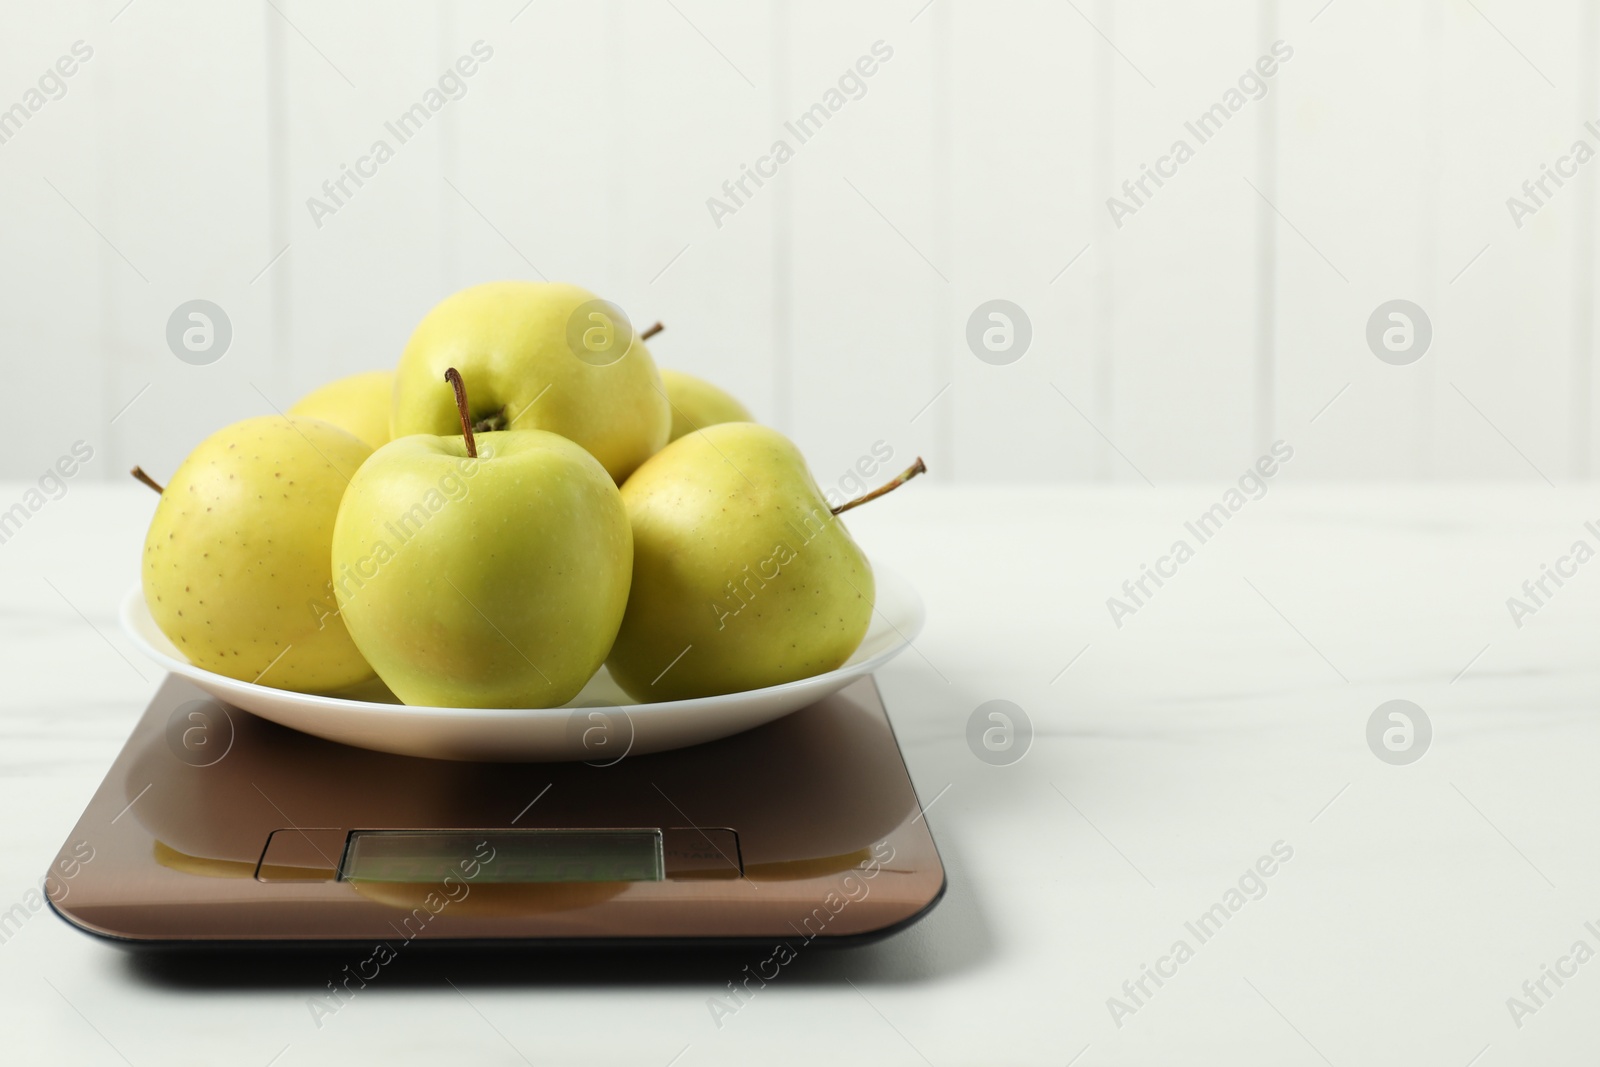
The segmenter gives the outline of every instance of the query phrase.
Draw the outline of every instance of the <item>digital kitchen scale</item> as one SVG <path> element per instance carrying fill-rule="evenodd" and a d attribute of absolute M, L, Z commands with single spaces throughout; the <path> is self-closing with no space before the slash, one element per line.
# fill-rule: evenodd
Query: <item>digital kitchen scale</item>
<path fill-rule="evenodd" d="M 459 763 L 392 755 L 326 742 L 224 706 L 183 680 L 169 677 L 151 703 L 52 866 L 47 886 L 54 909 L 73 926 L 131 947 L 354 944 L 540 945 L 855 942 L 890 934 L 926 915 L 945 891 L 945 874 L 873 679 L 867 677 L 814 705 L 752 730 L 711 743 L 664 753 L 572 763 Z M 579 709 L 574 715 L 608 730 L 622 712 Z"/>

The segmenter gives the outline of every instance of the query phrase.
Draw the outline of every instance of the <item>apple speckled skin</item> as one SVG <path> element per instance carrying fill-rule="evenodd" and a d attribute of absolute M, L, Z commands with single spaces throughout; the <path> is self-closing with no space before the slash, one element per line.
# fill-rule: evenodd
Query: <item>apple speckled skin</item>
<path fill-rule="evenodd" d="M 768 687 L 834 670 L 848 660 L 865 636 L 873 609 L 875 586 L 869 561 L 831 510 L 797 448 L 777 431 L 749 422 L 728 422 L 685 435 L 646 462 L 621 488 L 634 533 L 634 588 L 607 666 L 613 678 L 629 695 L 643 702 L 696 698 Z"/>
<path fill-rule="evenodd" d="M 459 432 L 459 418 L 451 392 L 439 385 L 446 368 L 456 367 L 468 385 L 473 425 L 493 430 L 540 429 L 560 434 L 590 451 L 618 484 L 668 441 L 672 415 L 660 377 L 645 343 L 635 338 L 624 356 L 609 364 L 595 365 L 575 356 L 569 342 L 569 325 L 581 307 L 599 298 L 582 288 L 564 283 L 505 281 L 479 285 L 453 294 L 433 308 L 412 333 L 399 362 L 391 426 L 395 438 L 411 434 L 451 435 Z"/>
<path fill-rule="evenodd" d="M 469 459 L 464 438 L 415 435 L 397 439 L 376 452 L 354 477 L 338 514 L 333 540 L 333 582 L 343 618 L 358 645 L 391 691 L 407 704 L 442 707 L 553 708 L 573 699 L 606 659 L 626 607 L 632 575 L 632 535 L 618 488 L 595 458 L 568 439 L 546 431 L 519 430 L 476 434 L 479 456 Z"/>
<path fill-rule="evenodd" d="M 367 680 L 373 673 L 351 639 L 336 610 L 331 587 L 330 550 L 335 518 L 348 482 L 372 451 L 353 435 L 320 420 L 273 415 L 243 420 L 210 436 L 191 453 L 166 485 L 147 534 L 141 570 L 145 600 L 159 628 L 193 664 L 225 676 L 294 691 L 330 692 Z"/>

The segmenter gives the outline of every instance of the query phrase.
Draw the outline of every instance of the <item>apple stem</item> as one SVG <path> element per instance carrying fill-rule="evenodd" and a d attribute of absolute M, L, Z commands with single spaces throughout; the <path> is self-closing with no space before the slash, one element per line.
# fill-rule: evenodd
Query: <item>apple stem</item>
<path fill-rule="evenodd" d="M 470 417 L 464 382 L 458 370 L 451 366 L 445 371 L 444 378 L 453 388 L 468 457 L 474 458 L 478 455 Z"/>
<path fill-rule="evenodd" d="M 832 509 L 832 514 L 836 516 L 856 507 L 869 502 L 890 492 L 920 474 L 926 473 L 927 469 L 920 455 L 911 466 L 887 483 L 863 495 Z"/>
<path fill-rule="evenodd" d="M 664 324 L 658 320 L 657 322 L 643 330 L 639 335 L 640 340 L 647 340 L 659 333 L 664 329 Z"/>
<path fill-rule="evenodd" d="M 163 487 L 150 476 L 140 466 L 136 465 L 129 471 L 133 477 L 159 494 L 165 493 Z"/>

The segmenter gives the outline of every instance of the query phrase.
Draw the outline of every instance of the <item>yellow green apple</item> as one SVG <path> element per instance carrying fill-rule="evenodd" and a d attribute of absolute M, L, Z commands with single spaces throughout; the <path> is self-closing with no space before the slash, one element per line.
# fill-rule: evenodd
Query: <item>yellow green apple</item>
<path fill-rule="evenodd" d="M 328 383 L 307 394 L 287 410 L 289 415 L 321 419 L 342 428 L 376 449 L 388 442 L 393 393 L 394 375 L 392 371 L 370 371 L 347 376 Z"/>
<path fill-rule="evenodd" d="M 564 283 L 508 281 L 479 285 L 453 294 L 431 310 L 414 331 L 399 361 L 391 425 L 395 438 L 411 434 L 452 435 L 458 432 L 458 416 L 448 390 L 441 391 L 439 383 L 446 369 L 455 366 L 471 387 L 471 418 L 475 432 L 536 429 L 557 433 L 589 450 L 618 484 L 668 440 L 672 417 L 660 377 L 648 349 L 622 314 L 587 290 Z"/>
<path fill-rule="evenodd" d="M 193 664 L 226 676 L 289 690 L 324 693 L 362 682 L 373 675 L 338 614 L 331 589 L 330 551 L 336 515 L 350 480 L 372 452 L 365 443 L 336 426 L 316 419 L 272 415 L 244 420 L 211 435 L 190 454 L 164 488 L 147 534 L 142 561 L 142 585 L 148 607 L 159 628 Z"/>
<path fill-rule="evenodd" d="M 399 437 L 373 454 L 355 475 L 339 511 L 332 543 L 333 583 L 342 616 L 356 643 L 391 690 L 406 704 L 447 707 L 534 708 L 558 706 L 572 700 L 604 661 L 626 607 L 632 572 L 632 536 L 620 493 L 606 470 L 584 448 L 550 431 L 520 430 L 453 436 L 422 434 Z"/>
<path fill-rule="evenodd" d="M 670 440 L 674 441 L 695 430 L 722 423 L 754 421 L 753 416 L 737 399 L 712 383 L 683 372 L 662 368 L 660 373 L 672 410 Z"/>
<path fill-rule="evenodd" d="M 607 663 L 611 676 L 631 697 L 644 702 L 692 698 L 767 687 L 816 675 L 843 666 L 864 638 L 873 609 L 875 586 L 869 561 L 829 505 L 794 444 L 770 428 L 746 421 L 712 425 L 674 441 L 640 467 L 621 489 L 633 531 L 633 586 L 625 615 Z"/>

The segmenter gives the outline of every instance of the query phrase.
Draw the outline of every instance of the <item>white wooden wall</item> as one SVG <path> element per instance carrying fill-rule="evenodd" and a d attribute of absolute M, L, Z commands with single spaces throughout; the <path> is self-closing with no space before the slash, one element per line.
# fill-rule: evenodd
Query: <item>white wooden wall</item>
<path fill-rule="evenodd" d="M 1518 230 L 1505 201 L 1565 150 L 1600 113 L 1597 0 L 1210 0 L 907 0 L 368 2 L 142 0 L 48 5 L 9 0 L 0 9 L 0 110 L 12 105 L 79 39 L 94 57 L 0 149 L 0 360 L 5 441 L 0 476 L 31 479 L 80 438 L 97 450 L 83 477 L 120 478 L 134 461 L 163 478 L 201 436 L 229 421 L 283 407 L 328 377 L 392 363 L 416 320 L 447 292 L 488 278 L 545 276 L 584 284 L 669 330 L 652 346 L 660 362 L 717 379 L 801 443 L 826 485 L 882 438 L 905 460 L 920 451 L 939 477 L 969 482 L 1231 480 L 1276 437 L 1294 444 L 1293 478 L 1585 479 L 1599 466 L 1594 422 L 1595 160 Z M 480 38 L 495 50 L 467 87 L 320 229 L 305 204 Z M 720 229 L 704 203 L 881 39 L 895 52 L 854 99 Z M 1105 205 L 1280 38 L 1295 52 L 1253 101 L 1119 229 Z M 232 349 L 214 365 L 189 366 L 168 352 L 164 325 L 176 305 L 199 296 L 222 305 L 234 325 Z M 1433 319 L 1433 348 L 1410 367 L 1380 363 L 1363 339 L 1369 313 L 1392 297 L 1419 302 Z M 1033 322 L 1032 349 L 1010 366 L 981 363 L 964 340 L 968 314 L 992 297 L 1019 303 Z"/>

